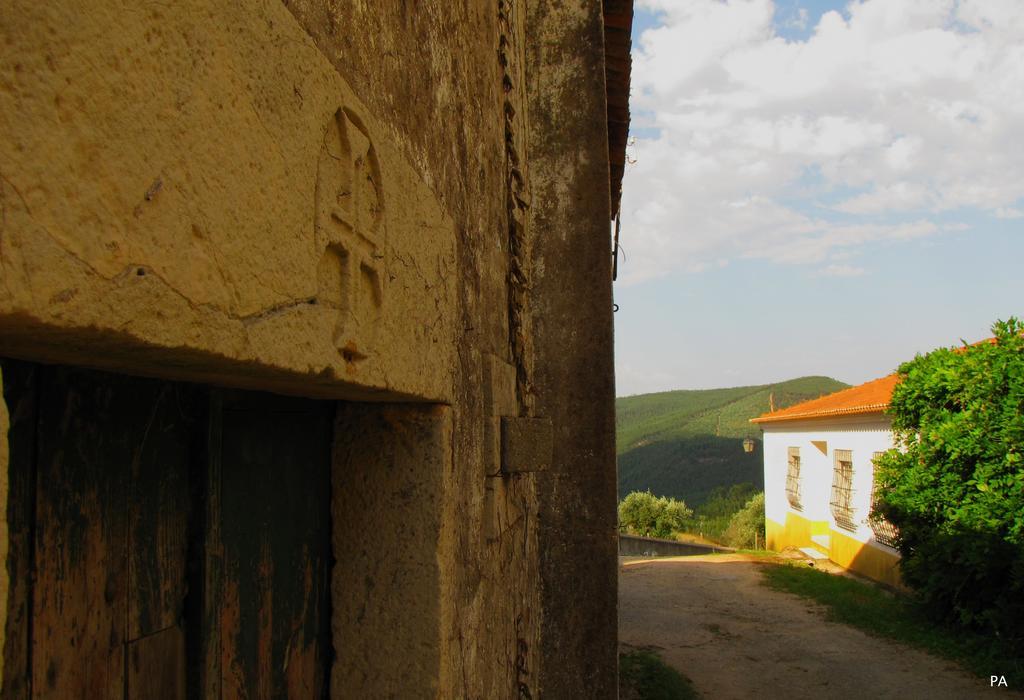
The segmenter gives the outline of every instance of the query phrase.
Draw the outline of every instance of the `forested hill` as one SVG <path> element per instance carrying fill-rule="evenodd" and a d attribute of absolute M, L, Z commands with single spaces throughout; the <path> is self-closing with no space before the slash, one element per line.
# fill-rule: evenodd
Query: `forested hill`
<path fill-rule="evenodd" d="M 707 390 L 683 390 L 624 397 L 616 400 L 619 496 L 637 490 L 651 490 L 654 494 L 681 498 L 692 506 L 700 505 L 715 487 L 750 482 L 760 491 L 763 487 L 762 457 L 760 429 L 748 420 L 768 411 L 770 399 L 777 409 L 843 389 L 849 385 L 827 377 L 804 377 L 774 384 Z M 753 453 L 743 452 L 742 441 L 745 437 L 755 438 L 757 444 Z"/>

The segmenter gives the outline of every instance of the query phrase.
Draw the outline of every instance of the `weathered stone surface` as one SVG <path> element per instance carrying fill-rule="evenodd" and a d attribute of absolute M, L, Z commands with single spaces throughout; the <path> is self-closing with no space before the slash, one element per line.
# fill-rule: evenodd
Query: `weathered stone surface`
<path fill-rule="evenodd" d="M 303 0 L 155 4 L 16 0 L 0 9 L 0 251 L 0 355 L 355 402 L 341 405 L 335 435 L 335 550 L 355 562 L 335 575 L 335 697 L 351 697 L 355 688 L 440 697 L 613 697 L 615 660 L 614 499 L 607 182 L 600 2 L 528 0 L 376 3 Z M 501 473 L 501 418 L 552 419 L 550 472 Z"/>
<path fill-rule="evenodd" d="M 554 427 L 553 469 L 537 475 L 540 564 L 542 593 L 541 692 L 546 697 L 615 697 L 617 692 L 616 585 L 616 482 L 614 448 L 614 371 L 612 354 L 602 351 L 613 344 L 608 172 L 606 159 L 594 160 L 599 148 L 607 148 L 607 123 L 588 116 L 605 109 L 601 4 L 582 0 L 530 0 L 527 33 L 535 38 L 528 50 L 530 150 L 533 196 L 533 319 L 536 372 L 537 414 L 550 417 Z"/>
<path fill-rule="evenodd" d="M 335 426 L 332 516 L 336 562 L 332 581 L 334 646 L 342 660 L 334 665 L 331 682 L 339 697 L 426 697 L 438 695 L 442 686 L 442 659 L 450 656 L 442 635 L 442 617 L 451 592 L 446 589 L 442 567 L 444 527 L 445 477 L 451 470 L 451 409 L 430 406 L 351 404 L 339 409 Z"/>
<path fill-rule="evenodd" d="M 502 432 L 501 445 L 501 472 L 509 474 L 547 471 L 551 467 L 553 451 L 553 440 L 551 419 L 545 418 L 503 417 L 501 423 Z"/>
<path fill-rule="evenodd" d="M 485 476 L 494 476 L 501 471 L 501 425 L 502 417 L 516 415 L 518 410 L 517 391 L 517 377 L 515 367 L 488 353 L 484 359 L 483 402 L 485 414 L 483 444 L 485 458 L 483 464 Z"/>
<path fill-rule="evenodd" d="M 442 631 L 450 650 L 449 697 L 517 697 L 521 691 L 537 696 L 540 611 L 537 568 L 535 483 L 531 475 L 489 478 L 499 467 L 500 424 L 494 416 L 519 414 L 519 389 L 508 393 L 509 368 L 517 385 L 518 375 L 509 326 L 517 308 L 510 293 L 511 217 L 528 230 L 530 215 L 509 209 L 511 167 L 506 128 L 509 113 L 520 166 L 530 165 L 524 137 L 529 127 L 524 55 L 528 44 L 524 2 L 327 3 L 316 0 L 289 0 L 288 6 L 318 46 L 361 97 L 437 197 L 457 229 L 457 378 L 453 401 L 453 469 L 445 489 L 445 512 L 453 524 L 450 543 L 452 560 L 461 562 L 444 573 L 453 593 Z M 488 395 L 490 361 L 498 362 L 501 390 Z M 529 168 L 518 171 L 526 185 L 513 190 L 529 200 Z M 529 333 L 529 319 L 518 313 L 519 333 Z"/>
<path fill-rule="evenodd" d="M 0 348 L 3 352 L 248 385 L 264 385 L 306 394 L 361 396 L 380 392 L 448 401 L 453 393 L 455 230 L 420 177 L 283 5 L 269 1 L 243 4 L 186 2 L 172 6 L 73 2 L 17 3 L 4 9 L 0 88 L 0 201 L 4 213 L 0 300 Z"/>
<path fill-rule="evenodd" d="M 493 416 L 512 416 L 517 414 L 518 406 L 516 398 L 516 368 L 509 363 L 491 354 L 486 354 L 484 360 L 484 380 L 483 385 L 485 409 Z"/>

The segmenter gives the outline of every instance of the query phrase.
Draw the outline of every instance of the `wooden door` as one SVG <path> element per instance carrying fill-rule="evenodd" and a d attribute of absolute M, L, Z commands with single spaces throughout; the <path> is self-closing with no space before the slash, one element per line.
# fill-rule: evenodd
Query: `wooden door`
<path fill-rule="evenodd" d="M 326 698 L 331 655 L 330 616 L 331 533 L 330 528 L 330 458 L 333 404 L 245 392 L 226 393 L 223 403 L 221 454 L 222 483 L 221 526 L 224 566 L 221 623 L 222 698 Z"/>
<path fill-rule="evenodd" d="M 31 683 L 34 697 L 184 698 L 184 634 L 180 625 L 186 592 L 186 563 L 189 465 L 192 455 L 198 404 L 195 390 L 183 385 L 60 367 L 39 371 L 36 448 L 35 573 L 32 602 Z"/>
<path fill-rule="evenodd" d="M 192 385 L 2 360 L 4 396 L 9 409 L 9 591 L 6 630 L 2 698 L 306 698 L 325 697 L 332 654 L 330 639 L 330 454 L 334 404 L 246 392 L 225 392 Z"/>

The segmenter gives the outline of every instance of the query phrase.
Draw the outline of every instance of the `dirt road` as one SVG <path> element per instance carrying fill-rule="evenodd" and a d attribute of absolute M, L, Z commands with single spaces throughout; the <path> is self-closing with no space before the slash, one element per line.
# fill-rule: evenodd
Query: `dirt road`
<path fill-rule="evenodd" d="M 773 591 L 762 585 L 758 559 L 741 555 L 626 561 L 619 569 L 619 615 L 620 641 L 625 647 L 653 647 L 663 659 L 689 677 L 703 697 L 723 700 L 753 698 L 781 699 L 818 698 L 926 698 L 930 700 L 973 698 L 1024 698 L 1024 694 L 990 687 L 989 681 L 973 677 L 951 663 L 889 641 L 872 637 L 846 625 L 826 621 L 820 606 L 793 595 Z"/>

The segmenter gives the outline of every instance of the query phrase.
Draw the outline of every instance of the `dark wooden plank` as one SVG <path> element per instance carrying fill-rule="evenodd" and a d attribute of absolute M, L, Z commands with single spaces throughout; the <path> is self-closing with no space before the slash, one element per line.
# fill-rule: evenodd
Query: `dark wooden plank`
<path fill-rule="evenodd" d="M 127 700 L 183 700 L 186 696 L 185 661 L 185 636 L 181 627 L 175 626 L 129 643 L 127 650 Z"/>
<path fill-rule="evenodd" d="M 223 603 L 223 546 L 221 534 L 221 497 L 222 489 L 221 450 L 223 392 L 215 389 L 209 393 L 205 454 L 194 482 L 202 491 L 198 493 L 193 489 L 193 501 L 201 510 L 194 519 L 190 540 L 198 545 L 196 555 L 192 557 L 198 564 L 194 582 L 196 595 L 191 598 L 198 604 L 197 613 L 188 617 L 190 626 L 187 642 L 190 651 L 188 667 L 197 669 L 195 676 L 196 683 L 191 692 L 192 697 L 221 698 L 221 622 Z"/>
<path fill-rule="evenodd" d="M 123 698 L 124 688 L 124 637 L 126 614 L 126 547 L 125 486 L 137 431 L 134 405 L 121 399 L 131 393 L 120 378 L 64 368 L 46 368 L 41 372 L 37 459 L 35 551 L 36 578 L 33 592 L 32 653 L 32 692 L 35 697 Z"/>
<path fill-rule="evenodd" d="M 221 657 L 224 697 L 325 697 L 331 653 L 330 632 L 330 456 L 333 404 L 237 392 L 226 399 L 223 415 L 222 471 L 222 532 L 224 559 Z"/>
<path fill-rule="evenodd" d="M 6 571 L 8 585 L 3 648 L 3 680 L 0 698 L 27 698 L 30 691 L 30 665 L 29 644 L 32 560 L 34 547 L 32 530 L 35 502 L 35 460 L 37 415 L 36 366 L 29 363 L 0 359 L 3 388 L 3 399 L 6 403 L 9 421 L 6 520 L 8 539 Z"/>
<path fill-rule="evenodd" d="M 138 393 L 148 405 L 137 407 L 148 416 L 131 461 L 127 503 L 128 519 L 128 640 L 138 639 L 178 624 L 182 618 L 186 586 L 186 551 L 189 503 L 189 471 L 191 458 L 193 423 L 197 416 L 198 393 L 188 385 L 137 380 L 142 386 Z"/>

